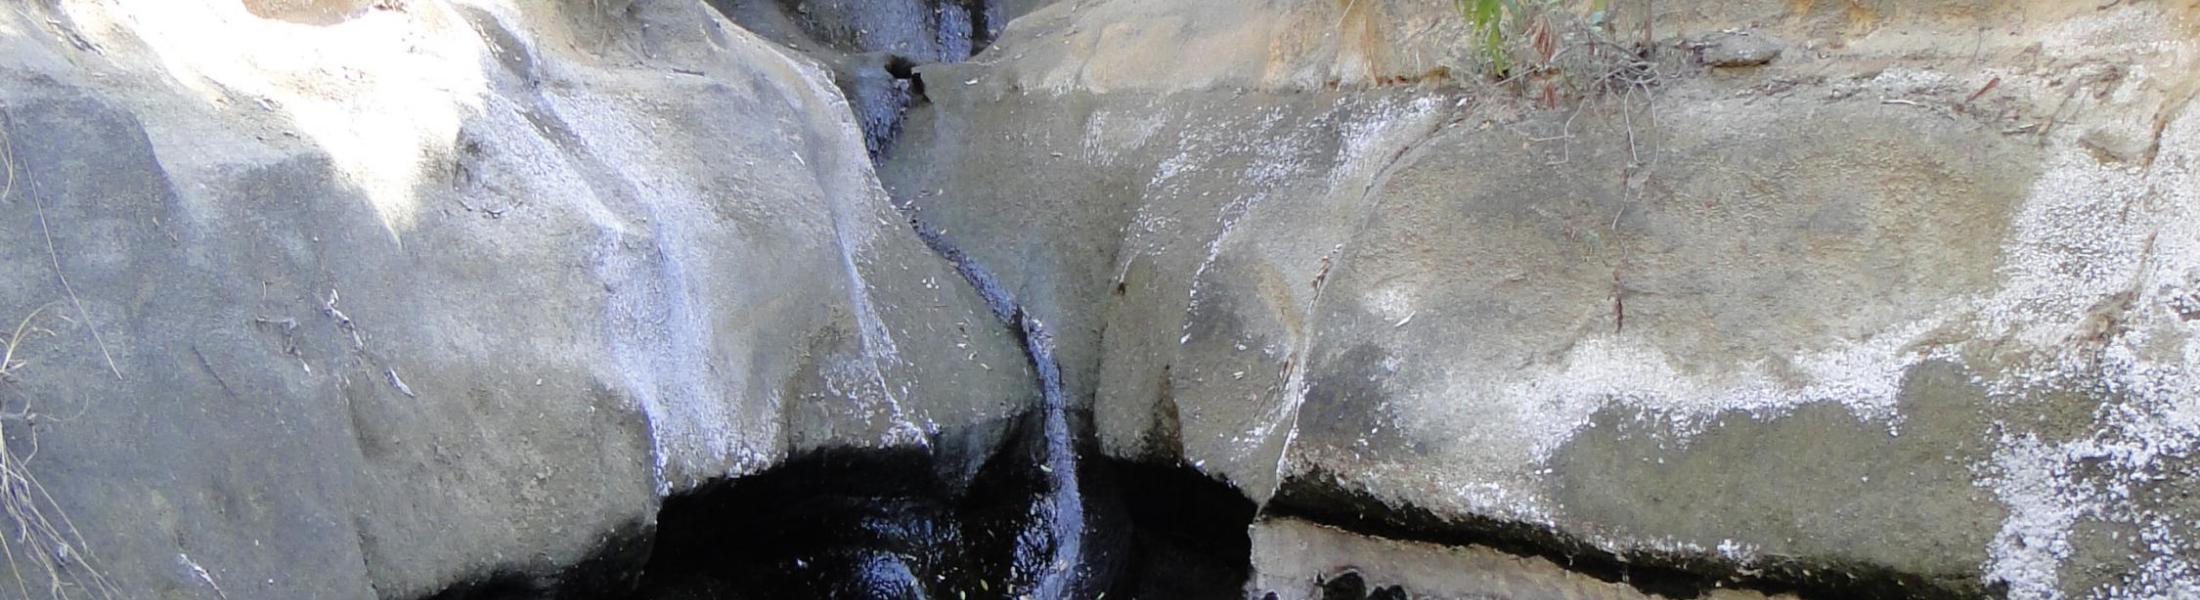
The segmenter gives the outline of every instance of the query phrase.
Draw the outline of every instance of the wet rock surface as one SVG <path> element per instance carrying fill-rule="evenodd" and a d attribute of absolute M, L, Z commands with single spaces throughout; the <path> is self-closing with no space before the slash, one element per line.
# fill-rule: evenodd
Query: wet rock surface
<path fill-rule="evenodd" d="M 872 158 L 884 156 L 900 133 L 904 108 L 924 98 L 925 82 L 912 71 L 916 65 L 959 62 L 968 59 L 996 39 L 1009 19 L 1029 9 L 1030 0 L 710 0 L 711 5 L 741 26 L 828 65 L 856 115 Z"/>

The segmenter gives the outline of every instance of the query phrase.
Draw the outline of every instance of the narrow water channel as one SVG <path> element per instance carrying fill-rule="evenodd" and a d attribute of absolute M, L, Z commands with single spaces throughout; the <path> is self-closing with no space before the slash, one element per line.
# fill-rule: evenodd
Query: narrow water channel
<path fill-rule="evenodd" d="M 797 458 L 768 472 L 672 498 L 663 512 L 636 600 L 678 600 L 712 598 L 1239 598 L 1248 573 L 1248 527 L 1255 507 L 1229 488 L 1180 466 L 1147 465 L 1108 460 L 1098 453 L 1089 416 L 1066 397 L 1049 334 L 1042 318 L 1027 313 L 995 278 L 937 231 L 918 223 L 915 227 L 928 246 L 951 262 L 988 304 L 1002 327 L 1012 327 L 1022 341 L 1037 377 L 1038 396 L 995 449 L 969 448 L 983 436 L 945 431 L 928 449 L 828 450 Z M 973 452 L 987 454 L 982 467 L 965 483 L 957 478 L 954 457 Z"/>
<path fill-rule="evenodd" d="M 1037 396 L 996 443 L 980 432 L 943 431 L 926 449 L 828 450 L 794 458 L 776 469 L 668 499 L 635 600 L 723 598 L 1239 598 L 1246 579 L 1252 504 L 1227 487 L 1179 466 L 1143 465 L 1106 459 L 1099 454 L 1089 413 L 1066 395 L 1045 316 L 1028 313 L 1007 287 L 939 231 L 911 217 L 911 226 L 931 250 L 950 262 L 986 303 L 997 321 L 1020 339 L 1036 375 Z M 712 4 L 743 25 L 831 64 L 875 160 L 891 148 L 907 104 L 922 99 L 922 81 L 912 73 L 918 63 L 964 61 L 995 37 L 1004 16 L 994 0 L 713 0 Z M 973 475 L 964 475 L 960 466 L 969 455 L 985 457 Z"/>

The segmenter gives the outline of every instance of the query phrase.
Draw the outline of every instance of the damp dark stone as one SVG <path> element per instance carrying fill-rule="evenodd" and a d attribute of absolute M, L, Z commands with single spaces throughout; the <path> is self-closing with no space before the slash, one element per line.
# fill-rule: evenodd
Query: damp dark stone
<path fill-rule="evenodd" d="M 1256 512 L 1255 504 L 1232 489 L 1185 466 L 1137 462 L 1110 462 L 1131 528 L 1126 568 L 1107 596 L 1111 598 L 1243 599 L 1243 585 L 1250 577 L 1251 542 L 1248 528 Z"/>
<path fill-rule="evenodd" d="M 1030 568 L 1005 550 L 1029 530 L 1018 502 L 1043 487 L 1024 469 L 992 465 L 959 494 L 927 453 L 911 450 L 835 450 L 797 458 L 769 471 L 676 496 L 664 507 L 649 558 L 632 593 L 600 596 L 644 600 L 803 598 L 1010 598 L 1023 593 L 1016 570 Z M 1250 503 L 1230 488 L 1184 468 L 1095 460 L 1085 480 L 1115 482 L 1092 490 L 1123 499 L 1124 509 L 1087 533 L 1124 540 L 1125 544 L 1094 544 L 1114 552 L 1077 568 L 1109 570 L 1099 587 L 1068 590 L 1061 598 L 1236 598 L 1248 575 Z M 524 594 L 513 596 L 452 596 L 470 598 L 547 596 Z"/>
<path fill-rule="evenodd" d="M 1366 580 L 1357 571 L 1347 571 L 1320 584 L 1321 600 L 1407 600 L 1410 596 L 1399 586 L 1377 587 L 1371 590 Z"/>
<path fill-rule="evenodd" d="M 926 64 L 959 62 L 969 59 L 996 40 L 1012 11 L 997 0 L 709 0 L 709 4 L 744 28 L 828 63 L 865 136 L 867 149 L 874 161 L 884 157 L 899 134 L 906 107 L 924 100 L 923 85 L 914 68 Z"/>
<path fill-rule="evenodd" d="M 882 53 L 869 53 L 849 56 L 835 71 L 836 84 L 842 88 L 864 137 L 868 154 L 874 161 L 884 156 L 900 133 L 905 110 L 915 99 L 922 96 L 922 82 L 914 74 L 906 58 Z"/>
<path fill-rule="evenodd" d="M 797 458 L 766 472 L 669 498 L 659 517 L 658 535 L 633 599 L 672 600 L 697 598 L 914 598 L 925 589 L 925 583 L 956 570 L 954 551 L 962 537 L 945 487 L 927 454 L 912 450 L 829 450 Z"/>
<path fill-rule="evenodd" d="M 1312 369 L 1305 400 L 1300 409 L 1302 434 L 1325 440 L 1358 440 L 1360 447 L 1426 455 L 1427 449 L 1421 441 L 1408 438 L 1388 412 L 1389 397 L 1382 386 L 1393 374 L 1384 366 L 1391 356 L 1378 345 L 1360 344 Z"/>
<path fill-rule="evenodd" d="M 620 600 L 1006 598 L 1024 596 L 1016 569 L 1029 569 L 1004 550 L 1034 525 L 1023 509 L 1044 486 L 1012 438 L 982 471 L 964 481 L 952 459 L 920 449 L 832 449 L 796 457 L 766 472 L 717 483 L 669 497 L 654 528 L 635 525 L 615 536 L 590 560 L 549 576 L 495 573 L 427 597 L 433 600 L 616 599 Z M 1089 495 L 1116 507 L 1090 522 L 1088 563 L 1076 567 L 1105 575 L 1049 598 L 1172 598 L 1194 600 L 1239 598 L 1250 573 L 1248 528 L 1256 507 L 1233 489 L 1184 466 L 1099 459 L 1088 462 L 1081 476 Z"/>

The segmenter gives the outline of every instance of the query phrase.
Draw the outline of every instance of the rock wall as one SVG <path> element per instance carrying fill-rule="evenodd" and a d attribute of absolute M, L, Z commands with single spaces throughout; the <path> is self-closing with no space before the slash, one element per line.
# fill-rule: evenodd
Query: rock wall
<path fill-rule="evenodd" d="M 1526 74 L 1491 84 L 1486 59 L 1446 3 L 1110 0 L 1055 3 L 1014 22 L 992 49 L 969 63 L 920 69 L 931 104 L 912 110 L 901 145 L 880 170 L 889 190 L 992 270 L 1056 330 L 1073 397 L 1089 398 L 1111 454 L 1184 461 L 1266 503 L 1265 513 L 1447 541 L 1487 543 L 1748 585 L 1889 596 L 2140 597 L 2200 594 L 2191 453 L 2200 443 L 2200 323 L 2200 243 L 2192 3 L 1616 2 L 1605 29 L 1564 29 L 1581 15 L 1553 15 L 1548 57 L 1527 40 L 1510 50 Z M 1262 582 L 1309 581 L 1348 565 L 1341 545 L 1330 562 L 1256 554 Z M 1648 61 L 1626 54 L 1649 39 Z"/>
<path fill-rule="evenodd" d="M 1509 26 L 1513 76 L 1497 77 L 1450 4 L 1388 0 L 1074 0 L 985 4 L 1020 17 L 970 63 L 914 67 L 863 62 L 919 104 L 863 108 L 901 128 L 899 144 L 870 148 L 830 72 L 877 44 L 828 48 L 832 68 L 731 25 L 714 10 L 783 5 L 685 0 L 150 0 L 23 3 L 0 15 L 0 236 L 13 251 L 0 258 L 0 493 L 10 596 L 187 598 L 418 597 L 439 591 L 587 595 L 627 584 L 568 578 L 582 560 L 632 560 L 664 497 L 825 446 L 912 447 L 946 430 L 988 438 L 1035 394 L 1025 356 L 958 274 L 908 231 L 894 202 L 991 272 L 1055 336 L 1071 401 L 1092 412 L 1103 450 L 1120 458 L 1187 464 L 1261 502 L 1249 592 L 1308 598 L 1343 575 L 1439 597 L 1498 588 L 1521 596 L 1634 597 L 1667 582 L 1880 597 L 2179 597 L 2200 594 L 2193 451 L 2200 446 L 2200 183 L 2193 2 L 1613 2 L 1607 14 L 1554 13 Z M 797 46 L 831 36 L 790 26 L 774 32 Z"/>
<path fill-rule="evenodd" d="M 768 467 L 791 453 L 827 445 L 915 445 L 943 429 L 991 429 L 1034 394 L 1021 352 L 949 266 L 932 255 L 885 202 L 845 103 L 820 67 L 736 28 L 697 1 L 170 1 L 110 3 L 23 3 L 0 13 L 0 129 L 8 175 L 0 226 L 0 317 L 8 321 L 5 429 L 9 566 L 2 596 L 49 597 L 44 563 L 60 567 L 61 598 L 414 598 L 463 582 L 491 579 L 526 590 L 589 556 L 630 556 L 665 494 Z"/>

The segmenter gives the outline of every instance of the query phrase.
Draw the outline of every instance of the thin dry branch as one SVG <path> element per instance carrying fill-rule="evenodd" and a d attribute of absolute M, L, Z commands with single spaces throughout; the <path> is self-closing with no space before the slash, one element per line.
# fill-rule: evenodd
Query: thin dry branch
<path fill-rule="evenodd" d="M 5 343 L 4 350 L 0 350 L 0 380 L 6 380 L 12 376 L 14 369 L 20 366 L 15 356 L 25 335 L 31 332 L 30 325 L 38 315 L 53 303 L 47 303 L 34 309 L 20 321 Z"/>
<path fill-rule="evenodd" d="M 55 275 L 92 338 L 111 372 L 119 381 L 124 378 L 103 339 L 96 324 L 89 316 L 72 284 L 66 276 L 61 264 L 46 213 L 42 196 L 38 192 L 35 180 L 31 180 L 27 194 L 32 200 L 47 254 Z M 16 162 L 9 133 L 13 123 L 4 106 L 0 106 L 0 165 L 6 172 L 6 188 L 0 188 L 0 197 L 12 191 L 15 180 Z"/>
<path fill-rule="evenodd" d="M 76 597 L 104 600 L 126 597 L 121 591 L 96 565 L 98 561 L 81 532 L 47 489 L 29 469 L 29 462 L 36 457 L 40 443 L 35 410 L 27 404 L 20 411 L 0 416 L 0 512 L 13 530 L 0 533 L 0 559 L 7 560 L 8 570 L 22 598 L 31 598 L 31 585 L 24 566 L 27 562 L 31 577 L 42 575 L 47 583 L 45 593 L 54 600 L 65 600 Z M 29 450 L 19 454 L 15 444 L 28 444 Z M 21 423 L 11 431 L 10 423 Z"/>
<path fill-rule="evenodd" d="M 127 597 L 97 566 L 98 561 L 83 536 L 53 496 L 28 467 L 38 453 L 41 416 L 26 398 L 20 410 L 10 411 L 0 405 L 0 512 L 10 529 L 0 531 L 0 560 L 6 560 L 9 577 L 21 598 L 32 598 L 32 578 L 43 575 L 46 595 L 53 600 L 76 598 L 107 600 Z M 116 378 L 123 378 L 104 342 L 61 268 L 42 200 L 34 185 L 27 193 L 32 198 L 49 259 L 60 282 Z M 37 307 L 21 319 L 0 350 L 0 385 L 5 385 L 24 363 L 16 358 L 27 335 L 40 331 L 32 326 L 36 319 L 53 301 Z M 4 106 L 0 106 L 0 199 L 15 192 L 17 166 L 8 129 L 13 124 Z M 17 445 L 28 445 L 28 450 L 18 454 Z"/>

